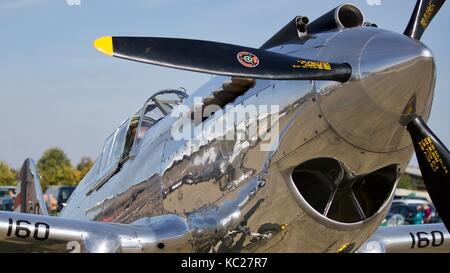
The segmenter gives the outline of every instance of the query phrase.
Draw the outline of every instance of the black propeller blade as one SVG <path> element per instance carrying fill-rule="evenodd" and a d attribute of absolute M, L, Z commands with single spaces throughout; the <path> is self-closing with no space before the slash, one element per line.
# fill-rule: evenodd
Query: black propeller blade
<path fill-rule="evenodd" d="M 95 40 L 95 47 L 100 51 L 108 55 L 135 61 L 193 71 L 221 75 L 249 78 L 280 80 L 327 80 L 345 82 L 350 78 L 352 70 L 349 64 L 338 64 L 321 61 L 304 59 L 257 49 L 228 44 L 206 41 L 170 38 L 118 37 L 103 37 Z"/>
<path fill-rule="evenodd" d="M 403 34 L 417 40 L 420 40 L 424 32 L 434 17 L 438 12 L 445 2 L 445 0 L 418 0 L 408 25 Z"/>
<path fill-rule="evenodd" d="M 450 153 L 441 141 L 435 136 L 431 130 L 425 123 L 421 117 L 416 117 L 407 125 L 407 129 L 410 133 L 415 150 L 417 158 L 425 185 L 436 208 L 447 229 L 450 230 Z"/>

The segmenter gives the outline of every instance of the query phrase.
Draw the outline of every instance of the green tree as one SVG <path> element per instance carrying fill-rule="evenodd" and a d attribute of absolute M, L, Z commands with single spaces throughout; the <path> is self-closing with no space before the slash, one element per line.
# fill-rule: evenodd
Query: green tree
<path fill-rule="evenodd" d="M 16 185 L 17 181 L 17 174 L 14 170 L 10 168 L 8 164 L 2 161 L 0 161 L 0 185 Z"/>
<path fill-rule="evenodd" d="M 91 158 L 87 157 L 83 157 L 78 165 L 77 164 L 76 171 L 76 177 L 77 183 L 80 182 L 91 168 L 93 164 L 93 162 Z"/>
<path fill-rule="evenodd" d="M 417 188 L 413 185 L 411 176 L 410 176 L 406 174 L 402 174 L 401 176 L 398 184 L 398 188 L 408 189 L 410 190 L 414 190 Z"/>
<path fill-rule="evenodd" d="M 38 170 L 40 174 L 41 180 L 41 184 L 44 190 L 51 185 L 76 185 L 77 181 L 75 172 L 68 157 L 61 149 L 57 148 L 52 148 L 47 150 L 46 150 L 42 156 L 39 160 L 37 164 Z"/>

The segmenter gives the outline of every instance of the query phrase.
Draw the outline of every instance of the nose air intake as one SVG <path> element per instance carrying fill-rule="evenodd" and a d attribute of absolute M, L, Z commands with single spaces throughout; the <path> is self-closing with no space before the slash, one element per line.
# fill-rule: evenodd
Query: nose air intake
<path fill-rule="evenodd" d="M 390 165 L 370 173 L 362 175 L 355 175 L 348 171 L 343 164 L 335 159 L 329 158 L 317 158 L 305 162 L 296 167 L 293 171 L 292 176 L 292 181 L 302 198 L 318 213 L 332 220 L 343 223 L 354 223 L 368 219 L 381 209 L 392 193 L 398 174 L 396 165 Z"/>

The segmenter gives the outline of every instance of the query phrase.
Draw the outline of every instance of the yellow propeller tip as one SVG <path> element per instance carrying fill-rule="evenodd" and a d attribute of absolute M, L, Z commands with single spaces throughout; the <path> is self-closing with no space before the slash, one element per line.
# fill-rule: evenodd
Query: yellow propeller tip
<path fill-rule="evenodd" d="M 95 40 L 94 45 L 95 48 L 102 53 L 107 54 L 105 55 L 113 56 L 113 41 L 111 36 L 105 36 Z"/>

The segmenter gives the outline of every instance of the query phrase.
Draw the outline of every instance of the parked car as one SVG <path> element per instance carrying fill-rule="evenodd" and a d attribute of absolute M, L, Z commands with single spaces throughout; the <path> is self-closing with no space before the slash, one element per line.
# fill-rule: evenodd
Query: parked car
<path fill-rule="evenodd" d="M 14 205 L 14 200 L 12 198 L 5 196 L 0 198 L 0 210 L 5 211 L 13 211 Z"/>
<path fill-rule="evenodd" d="M 6 196 L 11 196 L 9 197 L 14 198 L 16 193 L 16 186 L 0 186 L 0 198 Z"/>
<path fill-rule="evenodd" d="M 16 193 L 16 187 L 14 186 L 0 186 L 0 210 L 7 211 L 12 211 L 14 206 L 14 201 Z"/>
<path fill-rule="evenodd" d="M 417 212 L 417 207 L 420 205 L 428 205 L 431 210 L 431 223 L 437 223 L 442 222 L 433 204 L 426 200 L 420 199 L 397 199 L 393 201 L 390 209 L 382 224 L 384 226 L 390 226 L 405 225 L 414 224 L 414 217 Z"/>
<path fill-rule="evenodd" d="M 403 200 L 415 200 L 428 201 L 428 199 L 424 197 L 418 196 L 409 195 L 407 196 L 400 196 L 396 195 L 395 197 L 394 195 L 394 201 Z"/>
<path fill-rule="evenodd" d="M 70 197 L 75 188 L 76 187 L 70 186 L 49 186 L 46 191 L 44 195 L 44 198 L 46 202 L 48 210 L 50 214 L 56 214 L 60 212 Z"/>

